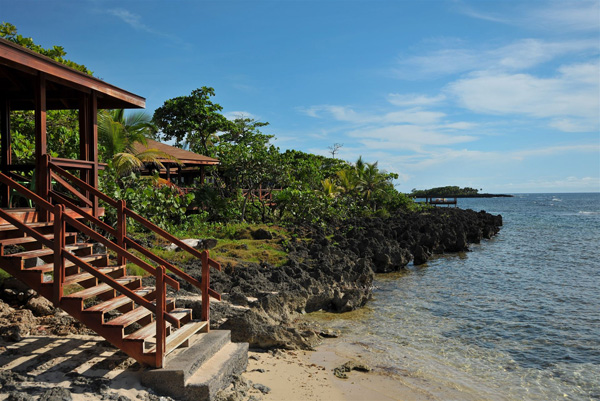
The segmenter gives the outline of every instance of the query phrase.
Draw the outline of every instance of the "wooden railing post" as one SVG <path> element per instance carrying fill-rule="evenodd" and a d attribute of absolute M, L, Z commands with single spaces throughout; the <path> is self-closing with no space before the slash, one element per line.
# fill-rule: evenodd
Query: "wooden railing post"
<path fill-rule="evenodd" d="M 163 367 L 166 344 L 166 328 L 164 316 L 166 308 L 166 284 L 164 283 L 165 267 L 161 265 L 156 268 L 156 324 L 156 367 L 159 368 Z"/>
<path fill-rule="evenodd" d="M 125 212 L 126 204 L 125 200 L 117 201 L 117 243 L 121 248 L 126 249 L 126 245 L 125 240 L 127 234 L 126 221 L 126 217 Z M 117 258 L 117 265 L 125 265 L 126 261 L 125 257 L 118 255 Z"/>
<path fill-rule="evenodd" d="M 65 275 L 64 262 L 64 258 L 62 253 L 65 246 L 65 230 L 66 226 L 63 217 L 65 207 L 61 204 L 56 204 L 54 211 L 54 276 L 53 278 L 54 304 L 57 308 L 60 304 L 63 293 L 63 286 Z"/>
<path fill-rule="evenodd" d="M 202 251 L 202 256 L 201 260 L 202 262 L 201 283 L 202 309 L 202 313 L 201 320 L 208 322 L 210 318 L 210 305 L 209 286 L 210 288 L 209 277 L 210 277 L 209 270 L 210 268 L 208 258 L 209 260 L 209 254 L 208 250 Z"/>

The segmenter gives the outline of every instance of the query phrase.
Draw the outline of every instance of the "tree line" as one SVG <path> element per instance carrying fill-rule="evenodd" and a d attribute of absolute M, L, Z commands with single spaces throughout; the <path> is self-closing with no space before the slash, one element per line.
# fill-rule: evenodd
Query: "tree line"
<path fill-rule="evenodd" d="M 260 132 L 268 123 L 241 116 L 229 121 L 222 113 L 223 107 L 211 99 L 215 96 L 214 88 L 203 86 L 186 95 L 167 100 L 151 116 L 142 112 L 126 113 L 122 110 L 98 110 L 99 159 L 109 165 L 101 176 L 101 188 L 110 195 L 127 200 L 129 205 L 164 227 L 171 225 L 182 226 L 214 222 L 230 222 L 235 221 L 293 223 L 322 223 L 354 216 L 385 215 L 414 206 L 412 201 L 394 188 L 393 181 L 399 175 L 382 171 L 376 162 L 366 162 L 360 157 L 354 163 L 295 150 L 282 151 L 270 142 L 274 137 Z M 142 177 L 139 171 L 149 164 L 162 168 L 160 160 L 171 157 L 153 148 L 136 153 L 135 143 L 146 144 L 148 139 L 173 142 L 176 146 L 221 160 L 219 165 L 206 168 L 211 184 L 196 182 L 192 192 L 184 195 L 173 185 L 158 177 Z M 78 110 L 54 110 L 48 112 L 48 151 L 51 156 L 77 159 L 79 151 Z M 34 119 L 31 111 L 13 111 L 11 115 L 12 151 L 15 162 L 32 162 L 34 155 Z M 5 23 L 0 26 L 0 36 L 91 74 L 87 67 L 65 60 L 66 52 L 61 48 L 44 49 L 16 33 L 14 26 Z M 271 193 L 270 197 L 262 199 L 250 195 L 259 188 Z M 190 217 L 185 213 L 191 205 L 198 213 Z"/>

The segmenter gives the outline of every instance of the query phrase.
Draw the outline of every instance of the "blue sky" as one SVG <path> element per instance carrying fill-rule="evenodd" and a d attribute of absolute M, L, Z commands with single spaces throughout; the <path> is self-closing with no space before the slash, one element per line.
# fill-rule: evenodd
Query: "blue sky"
<path fill-rule="evenodd" d="M 45 46 L 62 45 L 69 58 L 90 68 L 96 76 L 146 98 L 149 114 L 171 97 L 187 95 L 200 86 L 214 86 L 217 101 L 229 117 L 241 114 L 271 123 L 263 132 L 276 135 L 276 146 L 327 155 L 333 143 L 344 144 L 337 156 L 353 162 L 361 155 L 368 162 L 378 161 L 381 168 L 398 173 L 397 188 L 401 191 L 447 185 L 471 186 L 487 192 L 600 192 L 600 1 L 592 1 L 240 1 L 105 1 L 95 0 L 61 1 L 0 0 L 0 20 L 16 25 L 20 33 Z"/>

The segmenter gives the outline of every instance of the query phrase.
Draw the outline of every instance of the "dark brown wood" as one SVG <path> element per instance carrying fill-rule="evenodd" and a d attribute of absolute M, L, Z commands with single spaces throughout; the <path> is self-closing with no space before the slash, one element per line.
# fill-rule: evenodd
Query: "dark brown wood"
<path fill-rule="evenodd" d="M 155 268 L 150 265 L 131 253 L 125 250 L 93 230 L 70 216 L 63 216 L 67 223 L 76 229 L 84 233 L 94 240 L 105 245 L 106 247 L 123 256 L 128 260 L 129 260 L 153 275 L 155 275 Z M 174 288 L 179 289 L 179 283 L 175 280 L 167 276 L 164 280 Z"/>
<path fill-rule="evenodd" d="M 46 200 L 48 198 L 43 198 L 38 195 L 27 188 L 11 179 L 4 174 L 0 173 L 0 182 L 4 183 L 17 191 L 26 197 L 32 200 L 37 205 L 42 207 L 47 211 L 53 211 L 53 205 Z"/>
<path fill-rule="evenodd" d="M 53 242 L 45 237 L 41 234 L 32 228 L 32 226 L 40 225 L 40 223 L 29 224 L 25 224 L 11 216 L 10 214 L 1 209 L 0 210 L 0 216 L 11 223 L 15 227 L 24 232 L 28 235 L 33 237 L 45 245 L 49 247 L 53 247 Z M 41 222 L 41 224 L 45 226 L 51 225 L 52 223 Z"/>
<path fill-rule="evenodd" d="M 202 314 L 201 319 L 204 321 L 209 321 L 210 317 L 210 296 L 208 290 L 210 285 L 209 280 L 209 255 L 208 251 L 204 251 L 201 258 L 202 266 L 201 277 L 202 275 L 202 289 L 201 293 L 202 301 Z"/>
<path fill-rule="evenodd" d="M 90 118 L 89 113 L 90 109 L 88 106 L 89 98 L 89 94 L 84 94 L 80 102 L 79 109 L 79 126 L 80 148 L 80 161 L 85 162 L 89 161 L 89 150 L 90 148 L 88 143 L 90 138 L 89 131 L 90 125 L 89 120 Z M 80 172 L 80 176 L 83 181 L 89 182 L 89 169 L 85 168 L 81 165 Z M 52 163 L 65 167 L 63 163 L 58 162 L 53 158 Z M 89 191 L 84 190 L 85 197 L 89 197 Z"/>
<path fill-rule="evenodd" d="M 174 236 L 152 223 L 130 209 L 128 207 L 126 210 L 126 215 L 132 218 L 150 230 L 160 235 L 164 238 L 172 242 L 193 256 L 200 258 L 202 257 L 202 253 L 186 244 Z"/>
<path fill-rule="evenodd" d="M 54 267 L 54 278 L 53 283 L 54 297 L 53 302 L 55 307 L 59 307 L 63 292 L 63 287 L 65 276 L 64 259 L 62 255 L 62 251 L 65 246 L 65 238 L 64 234 L 65 230 L 65 224 L 63 218 L 63 214 L 65 209 L 64 205 L 55 205 L 54 218 L 54 261 L 53 259 Z"/>
<path fill-rule="evenodd" d="M 90 90 L 94 90 L 102 93 L 104 100 L 111 103 L 106 105 L 110 108 L 145 108 L 145 99 L 84 73 L 72 69 L 64 65 L 49 58 L 3 39 L 0 39 L 0 64 L 5 65 L 32 75 L 42 72 L 48 75 L 48 79 L 61 85 L 64 85 L 85 93 Z"/>
<path fill-rule="evenodd" d="M 63 203 L 73 210 L 78 213 L 78 217 L 83 218 L 106 231 L 111 235 L 116 236 L 116 232 L 115 229 L 93 216 L 84 209 L 77 206 L 76 204 L 60 194 L 53 191 L 49 193 L 54 199 Z M 74 215 L 70 217 L 75 217 Z"/>
<path fill-rule="evenodd" d="M 10 108 L 8 100 L 0 100 L 0 145 L 1 149 L 0 158 L 0 166 L 3 172 L 6 171 L 8 166 L 11 165 L 11 145 L 10 122 Z M 10 195 L 10 188 L 6 185 L 2 185 L 0 188 L 0 207 L 9 207 Z"/>
<path fill-rule="evenodd" d="M 36 170 L 36 191 L 43 199 L 47 199 L 48 192 L 47 161 L 47 124 L 46 119 L 47 115 L 46 104 L 46 85 L 45 74 L 39 73 L 35 88 L 35 148 Z M 41 216 L 42 221 L 47 221 L 48 217 L 48 213 L 43 213 Z"/>
<path fill-rule="evenodd" d="M 117 201 L 117 220 L 116 239 L 117 245 L 126 250 L 127 249 L 127 245 L 125 240 L 127 235 L 126 220 L 125 212 L 126 204 L 125 200 Z M 117 264 L 125 264 L 126 262 L 125 258 L 119 254 L 117 257 Z"/>
<path fill-rule="evenodd" d="M 133 301 L 125 295 L 120 295 L 120 296 L 104 302 L 97 304 L 85 309 L 84 312 L 102 312 L 102 313 L 117 309 L 122 307 L 130 303 L 133 304 Z M 151 287 L 144 287 L 134 291 L 135 293 L 145 298 L 148 294 L 153 293 L 155 289 Z"/>
<path fill-rule="evenodd" d="M 166 284 L 164 283 L 165 271 L 165 267 L 161 265 L 156 268 L 156 287 L 157 291 L 156 306 L 156 368 L 162 368 L 164 361 L 164 357 L 166 345 L 165 343 L 166 337 L 165 313 L 166 309 Z"/>
<path fill-rule="evenodd" d="M 51 170 L 50 175 L 51 173 L 51 178 L 63 186 L 68 190 L 81 201 L 87 205 L 88 206 L 92 206 L 92 202 L 72 186 L 69 183 L 53 172 Z"/>
<path fill-rule="evenodd" d="M 93 165 L 88 177 L 88 184 L 94 188 L 98 188 L 98 138 L 97 115 L 97 95 L 95 91 L 93 91 L 89 99 L 88 105 L 89 111 L 88 113 L 89 117 L 88 121 L 89 125 L 88 131 L 89 139 L 88 148 L 89 146 L 88 155 L 88 161 L 92 161 Z M 93 212 L 92 213 L 95 217 L 99 217 L 98 212 L 99 202 L 98 198 L 94 193 L 90 193 L 90 199 L 92 203 Z"/>
<path fill-rule="evenodd" d="M 117 201 L 109 197 L 94 187 L 85 182 L 71 174 L 56 164 L 50 161 L 50 168 L 65 178 L 69 180 L 73 183 L 79 186 L 82 190 L 84 189 L 89 191 L 93 193 L 97 197 L 101 199 L 108 204 L 114 207 L 117 207 Z"/>

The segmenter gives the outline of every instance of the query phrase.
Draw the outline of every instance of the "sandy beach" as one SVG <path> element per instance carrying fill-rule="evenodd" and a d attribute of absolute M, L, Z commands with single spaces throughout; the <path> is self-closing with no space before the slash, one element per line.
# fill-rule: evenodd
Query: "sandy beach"
<path fill-rule="evenodd" d="M 5 400 L 15 393 L 26 393 L 34 397 L 40 396 L 56 388 L 67 389 L 74 401 L 126 397 L 131 400 L 137 399 L 155 401 L 161 399 L 139 383 L 143 370 L 131 359 L 111 347 L 98 336 L 67 336 L 30 336 L 17 343 L 0 343 L 0 374 L 2 378 L 0 390 L 0 400 Z M 263 351 L 250 351 L 248 368 L 243 377 L 247 389 L 243 400 L 252 397 L 266 401 L 327 400 L 402 400 L 413 401 L 438 399 L 399 377 L 374 368 L 371 372 L 350 371 L 347 379 L 336 378 L 333 369 L 351 360 L 345 353 L 350 350 L 341 338 L 328 340 L 315 351 L 293 351 L 285 350 Z"/>
<path fill-rule="evenodd" d="M 350 371 L 347 379 L 337 378 L 333 372 L 335 368 L 349 361 L 348 357 L 338 354 L 334 343 L 327 343 L 319 347 L 317 351 L 277 351 L 273 353 L 251 352 L 249 365 L 244 377 L 256 383 L 260 383 L 270 388 L 270 393 L 262 395 L 263 400 L 268 401 L 284 400 L 289 401 L 303 400 L 326 401 L 338 400 L 343 401 L 375 400 L 379 401 L 398 400 L 415 401 L 436 399 L 424 391 L 410 386 L 398 377 L 386 374 L 376 369 L 370 372 Z"/>

